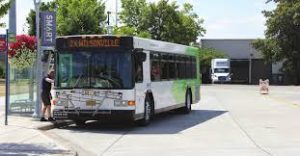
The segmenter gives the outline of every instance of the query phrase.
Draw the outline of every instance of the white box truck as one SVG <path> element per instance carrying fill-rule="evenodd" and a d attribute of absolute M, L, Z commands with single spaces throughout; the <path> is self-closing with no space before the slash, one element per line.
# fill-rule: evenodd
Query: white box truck
<path fill-rule="evenodd" d="M 232 74 L 230 72 L 230 59 L 226 58 L 216 58 L 211 60 L 211 79 L 212 83 L 221 82 L 219 83 L 230 82 L 231 80 L 231 76 Z"/>

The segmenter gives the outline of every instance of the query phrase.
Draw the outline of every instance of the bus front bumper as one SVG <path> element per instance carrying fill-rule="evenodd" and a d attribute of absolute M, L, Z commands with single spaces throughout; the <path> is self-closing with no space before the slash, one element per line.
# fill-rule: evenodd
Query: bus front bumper
<path fill-rule="evenodd" d="M 99 111 L 91 110 L 61 110 L 57 109 L 59 110 L 53 110 L 53 118 L 55 118 L 57 120 L 74 120 L 78 119 L 85 120 L 120 120 L 133 121 L 135 118 L 135 111 L 133 110 L 97 110 Z"/>

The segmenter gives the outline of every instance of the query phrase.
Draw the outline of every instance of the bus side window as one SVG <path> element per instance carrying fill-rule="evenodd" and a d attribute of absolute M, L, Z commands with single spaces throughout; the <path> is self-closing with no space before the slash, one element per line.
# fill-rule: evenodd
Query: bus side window
<path fill-rule="evenodd" d="M 166 80 L 170 79 L 169 78 L 169 71 L 168 66 L 169 68 L 168 63 L 168 55 L 166 54 L 165 54 L 161 55 L 160 67 L 161 69 L 160 68 L 161 74 L 161 79 Z"/>
<path fill-rule="evenodd" d="M 169 66 L 169 79 L 173 79 L 172 80 L 176 79 L 176 67 L 175 60 L 175 56 L 170 54 L 168 62 Z"/>
<path fill-rule="evenodd" d="M 135 82 L 139 83 L 143 82 L 143 62 L 141 60 L 135 59 Z"/>
<path fill-rule="evenodd" d="M 151 64 L 151 81 L 160 81 L 161 77 L 160 64 L 160 55 L 157 53 L 151 53 L 151 58 L 150 56 Z"/>

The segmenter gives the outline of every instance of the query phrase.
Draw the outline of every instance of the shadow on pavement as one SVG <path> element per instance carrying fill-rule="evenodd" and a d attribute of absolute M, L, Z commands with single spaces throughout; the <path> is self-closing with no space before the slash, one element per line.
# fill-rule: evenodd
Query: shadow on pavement
<path fill-rule="evenodd" d="M 174 134 L 195 126 L 217 117 L 227 112 L 228 111 L 208 110 L 194 110 L 189 114 L 181 114 L 175 111 L 165 113 L 155 116 L 155 119 L 151 123 L 151 124 L 145 127 L 140 127 L 134 124 L 123 122 L 100 122 L 96 121 L 92 122 L 88 122 L 85 127 L 80 127 L 73 125 L 61 128 L 73 131 L 76 133 L 93 133 L 116 134 L 122 134 L 126 133 L 133 134 Z"/>
<path fill-rule="evenodd" d="M 59 154 L 64 155 L 68 155 L 70 151 L 58 149 L 52 149 L 42 146 L 34 145 L 34 144 L 16 143 L 0 143 L 0 155 L 19 155 L 17 156 L 28 155 L 48 155 L 55 154 L 53 155 Z"/>

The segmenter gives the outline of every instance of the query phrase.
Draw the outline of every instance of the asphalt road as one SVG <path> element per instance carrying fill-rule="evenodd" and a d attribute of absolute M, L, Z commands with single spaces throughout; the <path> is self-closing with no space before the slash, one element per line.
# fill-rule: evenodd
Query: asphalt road
<path fill-rule="evenodd" d="M 159 115 L 148 127 L 139 127 L 122 123 L 104 123 L 94 122 L 88 123 L 86 127 L 82 128 L 72 125 L 58 129 L 48 130 L 46 134 L 79 153 L 79 155 L 152 155 L 223 155 L 252 155 L 264 156 L 273 155 L 286 156 L 299 155 L 300 151 L 300 87 L 286 86 L 288 87 L 271 87 L 269 95 L 259 95 L 257 86 L 229 85 L 209 85 L 201 87 L 202 101 L 192 107 L 193 111 L 187 115 L 181 114 L 177 112 L 171 112 Z"/>

